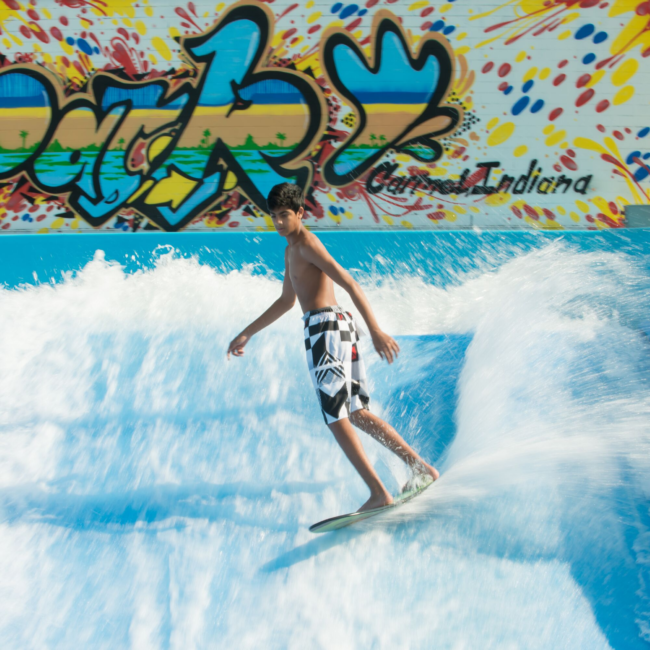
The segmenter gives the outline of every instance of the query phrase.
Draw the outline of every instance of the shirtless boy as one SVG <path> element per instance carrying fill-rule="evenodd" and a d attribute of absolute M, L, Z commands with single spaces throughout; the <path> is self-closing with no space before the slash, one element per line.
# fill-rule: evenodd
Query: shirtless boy
<path fill-rule="evenodd" d="M 358 284 L 331 256 L 317 237 L 303 226 L 304 198 L 299 187 L 288 182 L 273 187 L 267 199 L 269 211 L 277 232 L 288 241 L 285 251 L 285 271 L 282 294 L 265 312 L 230 342 L 227 355 L 242 356 L 246 345 L 252 336 L 278 319 L 294 306 L 297 297 L 303 312 L 305 344 L 309 369 L 325 420 L 337 441 L 370 490 L 372 496 L 359 508 L 359 512 L 387 505 L 393 501 L 368 459 L 353 425 L 375 438 L 409 465 L 412 470 L 429 475 L 435 480 L 439 475 L 438 471 L 422 459 L 391 426 L 369 411 L 369 398 L 364 366 L 358 346 L 359 337 L 353 316 L 336 304 L 333 282 L 347 291 L 367 326 L 377 353 L 390 364 L 400 351 L 396 341 L 380 329 L 366 297 Z"/>

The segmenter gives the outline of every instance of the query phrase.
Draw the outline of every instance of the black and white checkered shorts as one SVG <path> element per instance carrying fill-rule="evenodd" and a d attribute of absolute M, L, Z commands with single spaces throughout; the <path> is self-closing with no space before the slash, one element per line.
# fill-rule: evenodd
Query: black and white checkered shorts
<path fill-rule="evenodd" d="M 310 374 L 327 424 L 349 417 L 353 411 L 369 408 L 369 398 L 365 368 L 358 346 L 359 336 L 356 324 L 351 314 L 337 305 L 307 312 L 303 315 L 306 354 Z"/>

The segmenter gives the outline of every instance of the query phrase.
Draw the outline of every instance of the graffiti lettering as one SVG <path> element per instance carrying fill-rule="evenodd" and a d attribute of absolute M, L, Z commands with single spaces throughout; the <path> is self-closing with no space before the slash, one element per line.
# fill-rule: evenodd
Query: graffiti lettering
<path fill-rule="evenodd" d="M 454 131 L 463 119 L 462 108 L 443 104 L 452 83 L 454 70 L 453 53 L 446 40 L 436 34 L 430 34 L 422 40 L 417 56 L 413 59 L 405 33 L 389 12 L 380 11 L 375 15 L 373 30 L 374 43 L 371 50 L 374 54 L 369 62 L 359 44 L 345 32 L 336 28 L 325 33 L 322 43 L 324 67 L 332 86 L 354 106 L 357 116 L 356 127 L 341 147 L 334 152 L 324 165 L 323 175 L 327 183 L 336 186 L 344 185 L 363 175 L 390 149 L 403 152 L 422 162 L 434 162 L 442 156 L 443 150 L 437 139 Z M 386 104 L 398 104 L 404 119 L 392 122 L 388 137 L 384 135 L 383 146 L 363 149 L 358 146 L 372 142 L 372 134 L 383 129 L 381 107 Z"/>
<path fill-rule="evenodd" d="M 402 195 L 409 189 L 411 196 L 417 192 L 445 195 L 490 195 L 506 192 L 517 194 L 532 193 L 543 194 L 556 193 L 561 189 L 564 194 L 572 187 L 575 192 L 584 195 L 588 191 L 593 175 L 587 175 L 574 180 L 562 174 L 558 176 L 542 176 L 543 167 L 537 167 L 538 160 L 534 159 L 530 163 L 528 173 L 516 177 L 504 173 L 498 185 L 488 185 L 491 170 L 500 168 L 500 162 L 477 163 L 475 172 L 471 173 L 469 168 L 465 169 L 458 180 L 431 178 L 425 175 L 417 175 L 405 176 L 399 175 L 399 164 L 384 163 L 376 167 L 366 178 L 366 189 L 369 194 L 378 194 L 384 191 L 396 195 Z"/>

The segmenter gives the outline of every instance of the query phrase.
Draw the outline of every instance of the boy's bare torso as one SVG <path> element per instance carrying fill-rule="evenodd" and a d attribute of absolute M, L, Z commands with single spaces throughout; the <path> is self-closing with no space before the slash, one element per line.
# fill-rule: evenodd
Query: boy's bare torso
<path fill-rule="evenodd" d="M 287 244 L 287 269 L 291 283 L 302 309 L 303 313 L 312 310 L 335 305 L 337 304 L 334 292 L 334 285 L 332 279 L 320 269 L 305 258 L 304 253 L 306 249 L 317 250 L 324 247 L 318 238 L 308 231 L 304 230 L 297 241 Z"/>

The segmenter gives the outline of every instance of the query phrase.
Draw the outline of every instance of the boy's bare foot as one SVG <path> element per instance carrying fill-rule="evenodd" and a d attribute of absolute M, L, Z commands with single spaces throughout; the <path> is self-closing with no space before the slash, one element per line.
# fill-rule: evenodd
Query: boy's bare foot
<path fill-rule="evenodd" d="M 440 474 L 434 467 L 426 463 L 422 462 L 420 470 L 421 469 L 423 473 L 430 475 L 435 482 L 439 478 Z"/>
<path fill-rule="evenodd" d="M 393 499 L 391 495 L 387 492 L 382 494 L 372 495 L 356 512 L 361 512 L 389 505 L 393 503 Z"/>

